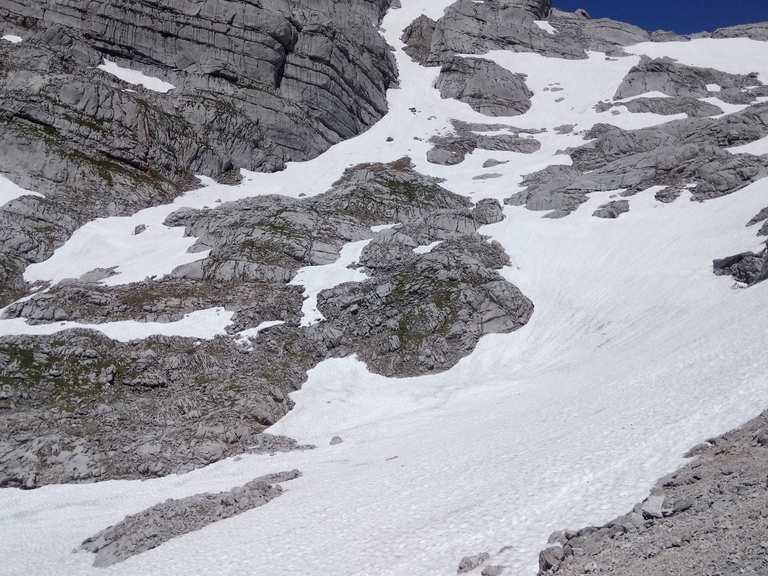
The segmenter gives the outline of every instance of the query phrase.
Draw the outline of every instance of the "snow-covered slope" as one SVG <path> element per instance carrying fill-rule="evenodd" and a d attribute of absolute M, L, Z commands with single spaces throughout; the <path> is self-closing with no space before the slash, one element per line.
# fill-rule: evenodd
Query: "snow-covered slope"
<path fill-rule="evenodd" d="M 484 227 L 480 232 L 501 243 L 512 261 L 502 274 L 535 302 L 532 320 L 516 333 L 485 336 L 473 352 L 447 373 L 394 380 L 372 374 L 355 358 L 326 360 L 310 372 L 308 382 L 292 396 L 297 406 L 269 431 L 319 446 L 316 450 L 232 458 L 184 475 L 146 481 L 114 481 L 85 485 L 47 486 L 31 492 L 7 489 L 0 492 L 0 574 L 97 574 L 90 554 L 71 552 L 86 538 L 129 515 L 168 498 L 229 489 L 261 475 L 296 468 L 303 472 L 275 502 L 184 536 L 107 569 L 114 575 L 230 574 L 368 576 L 453 575 L 462 556 L 487 551 L 512 574 L 534 574 L 538 552 L 552 530 L 609 520 L 642 498 L 655 479 L 679 465 L 685 448 L 754 417 L 768 404 L 766 340 L 768 283 L 738 290 L 731 279 L 712 275 L 712 259 L 760 246 L 757 237 L 743 224 L 768 204 L 768 181 L 762 180 L 728 196 L 697 204 L 684 197 L 669 205 L 656 200 L 654 188 L 629 197 L 631 211 L 615 220 L 594 219 L 592 212 L 621 191 L 595 193 L 567 219 L 548 219 L 524 207 L 505 207 L 505 221 Z M 187 253 L 195 240 L 162 223 L 172 211 L 272 193 L 294 196 L 323 193 L 350 165 L 411 157 L 418 171 L 444 179 L 445 188 L 473 199 L 505 199 L 521 189 L 521 176 L 554 164 L 569 164 L 571 159 L 560 151 L 583 144 L 583 131 L 602 121 L 629 130 L 661 124 L 676 118 L 644 113 L 595 111 L 595 103 L 609 99 L 641 55 L 673 57 L 682 63 L 741 74 L 755 72 L 768 84 L 765 43 L 742 38 L 640 44 L 627 48 L 631 55 L 608 59 L 600 52 L 578 61 L 496 50 L 483 56 L 514 72 L 525 74 L 533 95 L 531 111 L 514 118 L 494 118 L 492 122 L 548 131 L 530 136 L 542 144 L 535 154 L 476 150 L 461 164 L 446 167 L 426 162 L 430 136 L 452 132 L 451 120 L 488 123 L 488 118 L 455 100 L 442 99 L 432 86 L 440 69 L 422 67 L 402 52 L 401 31 L 422 13 L 437 20 L 450 0 L 403 0 L 403 7 L 391 10 L 383 22 L 388 42 L 395 47 L 401 88 L 389 91 L 390 112 L 366 133 L 336 145 L 319 157 L 272 174 L 249 173 L 237 187 L 212 183 L 173 202 L 126 217 L 89 222 L 49 259 L 26 269 L 27 281 L 60 281 L 99 268 L 118 267 L 105 283 L 117 285 L 165 274 L 208 253 Z M 337 264 L 306 269 L 294 280 L 311 288 L 310 294 L 362 276 L 358 271 L 326 275 L 358 258 L 365 241 L 348 244 Z M 210 323 L 211 333 L 188 332 L 199 339 L 221 331 L 229 319 Z M 320 319 L 311 299 L 304 309 L 305 324 Z M 0 334 L 12 333 L 19 320 L 0 320 Z M 729 114 L 745 108 L 711 100 Z M 486 170 L 481 165 L 491 158 L 507 162 Z M 753 155 L 766 152 L 761 141 L 749 145 Z M 555 127 L 574 124 L 574 131 L 560 134 Z M 492 179 L 474 179 L 488 171 L 501 175 Z M 136 236 L 131 231 L 144 223 L 148 230 Z M 345 442 L 328 446 L 336 434 Z M 105 325 L 108 336 L 119 327 Z"/>

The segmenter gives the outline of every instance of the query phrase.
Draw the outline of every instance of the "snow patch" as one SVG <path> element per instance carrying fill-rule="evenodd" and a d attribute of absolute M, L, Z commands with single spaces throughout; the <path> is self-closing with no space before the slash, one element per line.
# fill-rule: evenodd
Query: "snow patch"
<path fill-rule="evenodd" d="M 279 320 L 277 321 L 267 321 L 260 323 L 257 327 L 244 330 L 237 334 L 237 340 L 240 345 L 249 345 L 251 339 L 257 338 L 260 333 L 265 330 L 272 327 L 285 324 L 285 322 Z"/>
<path fill-rule="evenodd" d="M 536 20 L 534 22 L 537 27 L 551 35 L 557 34 L 558 30 L 552 26 L 550 22 L 545 20 Z"/>
<path fill-rule="evenodd" d="M 398 224 L 400 223 L 396 223 L 392 224 L 388 224 L 380 225 L 373 226 L 370 228 L 372 232 L 376 233 L 387 230 L 392 229 L 400 225 Z"/>
<path fill-rule="evenodd" d="M 320 292 L 346 282 L 361 282 L 368 278 L 365 274 L 348 266 L 358 261 L 364 248 L 370 243 L 370 239 L 349 243 L 342 247 L 339 258 L 333 263 L 322 266 L 312 266 L 301 268 L 289 284 L 304 286 L 305 298 L 302 308 L 302 326 L 309 326 L 324 319 L 323 315 L 317 308 L 317 299 Z"/>
<path fill-rule="evenodd" d="M 658 91 L 649 91 L 633 97 L 615 101 L 618 103 L 627 103 L 638 99 L 653 98 L 673 98 L 670 96 L 662 92 Z"/>
<path fill-rule="evenodd" d="M 4 41 L 9 42 L 13 44 L 17 44 L 22 42 L 23 38 L 19 36 L 15 35 L 3 35 L 0 39 Z"/>
<path fill-rule="evenodd" d="M 142 72 L 119 66 L 118 64 L 105 58 L 104 63 L 98 66 L 97 68 L 126 82 L 133 85 L 140 85 L 149 90 L 160 93 L 166 93 L 176 88 L 175 86 L 158 78 L 146 75 Z"/>
<path fill-rule="evenodd" d="M 49 335 L 72 329 L 87 329 L 101 332 L 109 338 L 121 342 L 143 339 L 158 335 L 204 339 L 209 340 L 218 335 L 226 334 L 226 327 L 231 324 L 234 313 L 221 308 L 213 308 L 186 314 L 182 320 L 167 323 L 151 322 L 141 322 L 132 320 L 93 324 L 80 323 L 68 321 L 45 324 L 29 324 L 24 318 L 0 319 L 0 337 L 12 335 Z"/>
<path fill-rule="evenodd" d="M 2 174 L 0 174 L 0 207 L 15 199 L 26 195 L 31 196 L 43 197 L 43 195 L 36 192 L 34 192 L 21 188 Z"/>
<path fill-rule="evenodd" d="M 750 154 L 759 156 L 768 154 L 768 136 L 763 138 L 743 145 L 727 148 L 733 154 Z"/>
<path fill-rule="evenodd" d="M 443 242 L 441 241 L 436 241 L 426 245 L 418 246 L 412 250 L 417 254 L 426 254 L 431 252 L 435 248 Z"/>

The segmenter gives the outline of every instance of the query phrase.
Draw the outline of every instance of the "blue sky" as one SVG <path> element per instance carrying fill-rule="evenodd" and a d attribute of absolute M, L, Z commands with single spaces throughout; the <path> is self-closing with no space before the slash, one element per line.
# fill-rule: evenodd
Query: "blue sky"
<path fill-rule="evenodd" d="M 761 21 L 768 21 L 768 0 L 588 0 L 553 0 L 554 7 L 570 11 L 583 7 L 594 17 L 608 17 L 632 23 L 649 30 L 665 29 L 685 34 L 700 31 L 711 31 L 717 28 L 738 24 Z"/>

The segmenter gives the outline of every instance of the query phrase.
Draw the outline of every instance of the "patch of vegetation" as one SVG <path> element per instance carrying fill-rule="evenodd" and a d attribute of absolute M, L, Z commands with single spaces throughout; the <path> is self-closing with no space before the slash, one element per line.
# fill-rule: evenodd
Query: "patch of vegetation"
<path fill-rule="evenodd" d="M 403 198 L 410 202 L 423 202 L 425 198 L 435 194 L 438 190 L 437 185 L 427 185 L 419 183 L 406 182 L 395 180 L 384 180 L 382 183 L 390 192 Z"/>
<path fill-rule="evenodd" d="M 280 265 L 284 263 L 287 257 L 284 252 L 285 246 L 281 243 L 273 240 L 265 239 L 247 239 L 242 241 L 239 246 L 240 251 L 246 256 L 248 261 L 261 264 L 274 265 Z"/>

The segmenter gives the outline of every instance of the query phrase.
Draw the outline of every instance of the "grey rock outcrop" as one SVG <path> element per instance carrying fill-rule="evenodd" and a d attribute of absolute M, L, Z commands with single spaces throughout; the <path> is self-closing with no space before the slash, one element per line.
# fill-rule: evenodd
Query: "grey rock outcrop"
<path fill-rule="evenodd" d="M 212 250 L 206 259 L 177 269 L 174 273 L 177 277 L 245 281 L 288 282 L 300 267 L 327 264 L 336 260 L 344 244 L 373 237 L 372 226 L 415 221 L 432 212 L 444 209 L 468 208 L 471 204 L 466 198 L 441 188 L 436 180 L 413 172 L 409 158 L 388 165 L 380 164 L 363 165 L 348 169 L 330 191 L 315 197 L 296 200 L 286 197 L 262 196 L 222 205 L 212 210 L 195 210 L 183 209 L 170 215 L 165 223 L 174 226 L 185 226 L 188 234 L 199 239 L 193 250 Z"/>
<path fill-rule="evenodd" d="M 302 448 L 290 439 L 265 435 L 261 432 L 288 412 L 292 406 L 288 393 L 300 387 L 308 370 L 325 356 L 321 345 L 301 337 L 296 328 L 277 326 L 245 348 L 230 337 L 207 341 L 182 338 L 158 337 L 126 343 L 115 342 L 93 331 L 73 330 L 43 337 L 20 336 L 0 338 L 0 387 L 7 392 L 0 406 L 0 487 L 32 488 L 53 483 L 90 482 L 117 478 L 138 479 L 186 472 L 241 453 L 268 453 Z"/>
<path fill-rule="evenodd" d="M 736 281 L 748 286 L 753 285 L 768 279 L 768 246 L 758 253 L 752 252 L 746 252 L 713 261 L 713 270 L 716 275 L 725 275 L 732 276 Z"/>
<path fill-rule="evenodd" d="M 508 161 L 502 161 L 494 159 L 489 159 L 484 162 L 482 166 L 484 168 L 489 168 L 494 167 L 508 163 Z"/>
<path fill-rule="evenodd" d="M 210 254 L 195 265 L 182 267 L 169 277 L 121 286 L 105 286 L 80 280 L 63 283 L 7 309 L 6 316 L 44 324 L 67 319 L 96 324 L 121 320 L 173 322 L 189 312 L 220 306 L 235 313 L 227 334 L 208 340 L 162 336 L 120 344 L 90 330 L 70 330 L 46 337 L 0 337 L 0 388 L 8 391 L 0 401 L 0 485 L 30 488 L 52 483 L 151 477 L 186 471 L 244 452 L 296 449 L 296 442 L 262 434 L 293 407 L 288 395 L 302 386 L 309 370 L 324 359 L 357 354 L 373 371 L 395 377 L 443 371 L 471 352 L 482 334 L 511 332 L 527 322 L 533 310 L 532 302 L 496 272 L 509 261 L 501 245 L 489 243 L 476 232 L 483 226 L 503 220 L 502 208 L 496 200 L 471 201 L 441 187 L 438 181 L 415 172 L 408 158 L 388 164 L 369 164 L 350 168 L 328 192 L 312 198 L 256 197 L 201 210 L 180 210 L 168 217 L 171 224 L 184 226 Z M 323 322 L 301 327 L 302 287 L 287 285 L 300 267 L 333 263 L 346 243 L 370 239 L 359 263 L 370 279 L 331 288 L 317 295 Z M 237 333 L 277 319 L 283 322 L 246 341 Z M 416 247 L 443 241 L 429 253 L 413 252 Z M 396 228 L 375 232 L 370 227 L 394 224 Z"/>
<path fill-rule="evenodd" d="M 199 530 L 210 524 L 232 517 L 265 505 L 282 494 L 283 488 L 278 484 L 295 479 L 301 475 L 298 470 L 261 477 L 225 492 L 200 494 L 180 499 L 170 499 L 131 516 L 89 538 L 82 543 L 80 549 L 95 554 L 94 566 L 102 568 L 110 566 L 147 551 L 158 547 L 174 538 Z"/>
<path fill-rule="evenodd" d="M 160 281 L 134 283 L 122 286 L 108 287 L 96 283 L 66 282 L 9 307 L 2 316 L 6 318 L 23 318 L 30 324 L 42 324 L 54 321 L 71 321 L 96 324 L 124 320 L 135 320 L 147 322 L 174 322 L 182 319 L 184 315 L 196 311 L 218 307 L 222 307 L 235 312 L 230 330 L 236 332 L 257 326 L 262 322 L 280 320 L 298 325 L 301 315 L 302 288 L 296 286 L 259 282 L 240 283 L 204 282 L 171 278 Z"/>
<path fill-rule="evenodd" d="M 617 219 L 620 215 L 629 211 L 629 200 L 615 200 L 601 206 L 593 213 L 593 216 L 605 219 Z"/>
<path fill-rule="evenodd" d="M 650 40 L 650 35 L 642 29 L 623 23 L 605 19 L 588 19 L 578 14 L 563 12 L 552 8 L 548 0 L 525 2 L 517 0 L 487 0 L 481 3 L 470 0 L 459 0 L 448 8 L 438 22 L 422 16 L 404 31 L 403 37 L 407 53 L 418 62 L 430 66 L 442 65 L 458 54 L 483 54 L 492 50 L 508 50 L 518 52 L 534 52 L 542 55 L 573 59 L 586 58 L 586 50 L 620 53 L 622 46 Z M 556 35 L 541 29 L 534 21 L 547 19 L 556 30 Z"/>
<path fill-rule="evenodd" d="M 532 93 L 526 85 L 524 75 L 512 73 L 493 62 L 477 58 L 455 57 L 443 64 L 435 86 L 443 98 L 453 98 L 468 104 L 475 110 L 489 116 L 513 116 L 522 114 L 530 110 Z"/>
<path fill-rule="evenodd" d="M 511 126 L 491 124 L 487 125 L 470 124 L 453 120 L 453 125 L 455 132 L 451 134 L 431 137 L 430 142 L 434 147 L 427 152 L 427 160 L 431 163 L 443 165 L 455 165 L 464 161 L 467 155 L 472 153 L 476 149 L 513 152 L 531 154 L 541 149 L 541 143 L 532 136 L 542 130 L 520 129 Z M 482 133 L 494 130 L 507 130 L 508 134 L 496 134 L 490 135 Z"/>
<path fill-rule="evenodd" d="M 385 90 L 394 78 L 394 61 L 376 28 L 390 3 L 386 0 L 324 0 L 310 3 L 269 0 L 255 4 L 220 0 L 159 2 L 151 0 L 130 8 L 112 0 L 57 0 L 44 5 L 8 0 L 0 4 L 0 17 L 25 26 L 35 35 L 22 50 L 59 48 L 64 41 L 74 48 L 74 57 L 66 63 L 79 67 L 100 62 L 102 56 L 127 60 L 168 77 L 178 89 L 168 103 L 185 104 L 187 114 L 169 114 L 180 121 L 174 128 L 177 138 L 184 133 L 184 120 L 193 128 L 203 128 L 208 141 L 186 151 L 198 156 L 180 157 L 177 162 L 187 162 L 192 169 L 215 175 L 227 169 L 227 164 L 253 169 L 279 167 L 285 159 L 298 160 L 316 155 L 331 144 L 360 132 L 386 112 Z M 141 111 L 133 111 L 130 103 L 138 100 L 126 95 L 122 106 L 133 112 L 124 123 L 128 135 L 133 123 L 142 124 Z M 85 113 L 93 122 L 102 122 L 101 114 L 118 112 L 119 106 L 103 112 L 97 104 Z M 72 89 L 72 103 L 81 102 L 87 86 Z M 169 109 L 162 97 L 149 102 L 161 110 Z M 221 149 L 216 160 L 205 157 L 209 150 Z M 100 71 L 90 75 L 99 85 Z M 294 120 L 289 128 L 282 114 Z M 46 98 L 53 105 L 58 104 L 53 97 Z"/>
<path fill-rule="evenodd" d="M 461 561 L 457 570 L 457 574 L 464 574 L 472 571 L 479 567 L 490 559 L 490 553 L 484 552 L 476 555 L 464 557 Z"/>
<path fill-rule="evenodd" d="M 193 174 L 205 174 L 225 182 L 239 179 L 238 168 L 269 171 L 281 169 L 286 161 L 312 158 L 333 144 L 362 132 L 386 112 L 386 91 L 396 77 L 394 59 L 377 29 L 389 1 L 324 0 L 318 3 L 270 0 L 256 4 L 219 0 L 162 2 L 153 0 L 129 6 L 114 0 L 58 0 L 39 4 L 7 0 L 0 2 L 0 18 L 26 37 L 21 44 L 0 43 L 0 149 L 0 171 L 21 186 L 46 196 L 20 198 L 0 208 L 0 307 L 27 291 L 20 274 L 28 264 L 44 260 L 80 226 L 96 217 L 126 215 L 145 207 L 166 203 L 195 184 Z M 95 67 L 106 58 L 171 82 L 176 88 L 163 94 L 129 84 Z"/>
<path fill-rule="evenodd" d="M 674 121 L 654 127 L 630 131 L 599 123 L 584 135 L 592 142 L 568 151 L 573 161 L 573 166 L 552 166 L 523 178 L 525 189 L 506 200 L 509 205 L 526 205 L 529 209 L 550 211 L 550 216 L 564 216 L 576 209 L 591 192 L 625 190 L 625 194 L 633 194 L 657 185 L 665 187 L 656 197 L 667 202 L 684 190 L 690 190 L 693 200 L 702 201 L 730 194 L 768 175 L 768 159 L 764 156 L 731 153 L 726 148 L 754 141 L 768 135 L 768 105 L 762 103 L 753 105 L 740 112 L 719 118 L 692 118 Z"/>
<path fill-rule="evenodd" d="M 765 551 L 768 534 L 765 501 L 765 479 L 768 474 L 768 412 L 740 428 L 699 446 L 688 454 L 695 460 L 658 482 L 647 499 L 635 506 L 634 510 L 602 526 L 556 533 L 551 543 L 556 544 L 540 554 L 540 576 L 569 576 L 587 573 L 597 576 L 620 574 L 627 576 L 681 576 L 689 574 L 741 574 L 759 576 L 768 571 L 768 557 Z"/>
<path fill-rule="evenodd" d="M 699 68 L 680 64 L 669 58 L 653 59 L 643 56 L 640 63 L 631 69 L 617 90 L 615 98 L 624 99 L 655 91 L 679 98 L 701 98 L 713 95 L 726 102 L 734 104 L 744 104 L 754 102 L 756 97 L 749 89 L 763 86 L 756 74 L 750 75 L 741 75 L 731 74 L 709 68 Z M 710 85 L 717 85 L 721 89 L 714 91 L 710 90 Z"/>
<path fill-rule="evenodd" d="M 341 350 L 355 353 L 374 371 L 388 376 L 408 375 L 445 370 L 472 350 L 483 334 L 512 332 L 527 323 L 533 311 L 533 304 L 516 288 L 494 271 L 509 262 L 500 244 L 486 242 L 479 237 L 457 231 L 453 221 L 450 226 L 430 227 L 430 238 L 450 236 L 427 254 L 415 254 L 407 230 L 376 239 L 368 246 L 361 259 L 361 264 L 369 270 L 374 278 L 360 283 L 344 284 L 323 292 L 318 299 L 318 308 L 328 320 L 328 326 L 341 334 L 338 343 Z"/>
<path fill-rule="evenodd" d="M 691 97 L 671 97 L 667 98 L 655 97 L 639 97 L 625 102 L 600 102 L 595 109 L 600 112 L 622 107 L 633 113 L 649 113 L 661 115 L 670 115 L 685 114 L 690 117 L 705 117 L 721 115 L 724 111 L 716 105 Z"/>
<path fill-rule="evenodd" d="M 739 37 L 762 41 L 768 41 L 768 22 L 757 23 L 740 25 L 718 29 L 710 36 L 714 38 L 735 38 Z"/>

